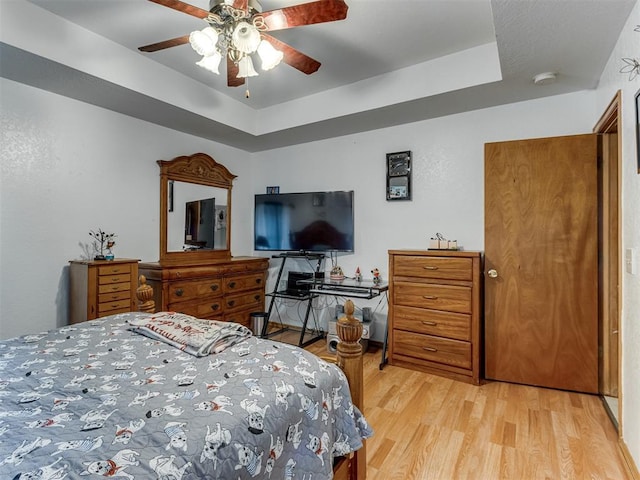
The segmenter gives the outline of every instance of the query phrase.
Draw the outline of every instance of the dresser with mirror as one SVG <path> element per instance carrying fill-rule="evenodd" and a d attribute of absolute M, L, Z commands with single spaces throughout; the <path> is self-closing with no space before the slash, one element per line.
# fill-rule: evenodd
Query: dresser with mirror
<path fill-rule="evenodd" d="M 181 156 L 168 161 L 162 160 L 157 162 L 160 168 L 160 258 L 158 262 L 144 262 L 139 264 L 139 272 L 154 289 L 156 310 L 181 312 L 201 318 L 235 322 L 249 326 L 251 312 L 263 310 L 268 259 L 257 257 L 232 257 L 230 247 L 230 229 L 233 174 L 207 154 L 198 153 L 188 156 Z"/>

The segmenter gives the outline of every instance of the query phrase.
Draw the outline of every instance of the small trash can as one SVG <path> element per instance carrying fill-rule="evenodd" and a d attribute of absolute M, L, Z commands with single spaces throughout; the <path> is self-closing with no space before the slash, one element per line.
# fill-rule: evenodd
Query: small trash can
<path fill-rule="evenodd" d="M 267 312 L 253 312 L 250 314 L 251 322 L 251 326 L 254 336 L 258 336 L 258 337 L 262 336 L 263 327 L 267 318 L 268 314 Z"/>

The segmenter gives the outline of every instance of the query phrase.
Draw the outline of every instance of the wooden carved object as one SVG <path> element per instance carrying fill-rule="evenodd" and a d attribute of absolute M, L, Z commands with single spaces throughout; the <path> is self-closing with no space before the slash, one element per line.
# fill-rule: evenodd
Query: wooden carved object
<path fill-rule="evenodd" d="M 146 278 L 144 275 L 140 275 L 139 280 L 139 286 L 136 291 L 136 295 L 138 299 L 138 310 L 143 312 L 154 313 L 155 311 L 155 302 L 153 298 L 154 293 L 152 287 L 146 283 Z"/>
<path fill-rule="evenodd" d="M 363 332 L 363 326 L 353 315 L 355 308 L 352 300 L 346 300 L 344 307 L 345 315 L 337 320 L 336 331 L 340 340 L 337 346 L 337 364 L 344 372 L 348 380 L 350 388 L 353 404 L 363 412 L 363 372 L 362 347 L 359 341 Z M 350 479 L 364 480 L 366 476 L 366 442 L 363 441 L 363 447 L 355 453 L 350 466 Z"/>

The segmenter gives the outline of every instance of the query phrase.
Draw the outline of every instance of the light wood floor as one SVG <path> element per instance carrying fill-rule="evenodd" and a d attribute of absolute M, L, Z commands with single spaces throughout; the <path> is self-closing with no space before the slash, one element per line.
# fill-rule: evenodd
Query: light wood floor
<path fill-rule="evenodd" d="M 380 372 L 380 350 L 371 350 L 364 356 L 365 414 L 376 433 L 367 443 L 367 480 L 468 479 L 488 480 L 497 479 L 532 480 L 541 479 L 595 479 L 628 480 L 624 462 L 618 448 L 617 434 L 603 407 L 601 399 L 597 396 L 497 382 L 474 386 L 428 374 L 388 365 Z M 326 342 L 320 341 L 306 348 L 315 353 L 326 355 Z"/>

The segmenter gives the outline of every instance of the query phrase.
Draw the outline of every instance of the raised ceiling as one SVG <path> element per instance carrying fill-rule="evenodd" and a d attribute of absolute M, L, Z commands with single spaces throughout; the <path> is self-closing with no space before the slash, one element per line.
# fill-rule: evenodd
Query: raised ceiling
<path fill-rule="evenodd" d="M 0 75 L 5 77 L 172 128 L 251 151 L 258 151 L 420 120 L 490 106 L 571 92 L 595 87 L 635 0 L 345 0 L 349 7 L 347 20 L 274 32 L 274 36 L 323 63 L 319 71 L 308 77 L 285 64 L 249 80 L 251 98 L 245 99 L 245 87 L 227 88 L 225 75 L 217 76 L 195 66 L 198 57 L 187 44 L 151 54 L 139 53 L 137 47 L 186 34 L 204 26 L 204 21 L 145 0 L 13 0 L 0 3 Z M 535 86 L 532 77 L 547 70 L 559 74 L 554 85 Z M 287 0 L 262 0 L 264 11 L 304 2 Z M 188 3 L 208 10 L 208 0 L 193 0 Z"/>

